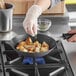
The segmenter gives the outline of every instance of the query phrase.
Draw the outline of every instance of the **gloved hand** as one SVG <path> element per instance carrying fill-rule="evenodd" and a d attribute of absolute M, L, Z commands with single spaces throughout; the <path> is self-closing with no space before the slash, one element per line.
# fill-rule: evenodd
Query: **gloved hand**
<path fill-rule="evenodd" d="M 33 6 L 29 9 L 23 22 L 23 26 L 26 32 L 27 33 L 33 36 L 35 36 L 36 33 L 37 35 L 37 20 L 40 15 L 41 15 L 42 11 L 41 7 L 37 5 L 31 5 Z"/>

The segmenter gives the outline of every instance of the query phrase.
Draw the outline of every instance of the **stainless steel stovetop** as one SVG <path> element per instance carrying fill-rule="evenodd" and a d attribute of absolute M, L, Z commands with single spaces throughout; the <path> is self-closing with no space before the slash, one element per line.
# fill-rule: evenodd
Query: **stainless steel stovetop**
<path fill-rule="evenodd" d="M 46 70 L 49 72 L 48 70 L 49 70 L 53 73 L 51 74 L 55 73 L 54 74 L 60 71 L 62 72 L 58 75 L 52 75 L 55 76 L 72 76 L 73 74 L 74 72 L 74 76 L 76 75 L 76 69 L 75 64 L 76 66 L 75 57 L 75 51 L 76 53 L 75 49 L 76 45 L 74 42 L 71 46 L 67 41 L 61 40 L 61 42 L 59 42 L 58 47 L 60 48 L 57 48 L 62 50 L 60 51 L 63 51 L 65 55 L 66 54 L 63 58 L 62 53 L 61 55 L 63 60 L 62 61 L 60 59 L 60 62 L 62 62 L 62 64 L 60 67 L 60 63 L 57 63 L 55 67 L 55 65 L 52 64 L 54 64 L 53 62 L 58 62 L 59 60 L 58 56 L 56 57 L 51 56 L 51 63 L 50 68 L 49 65 L 48 64 L 47 69 L 49 66 L 50 69 L 51 66 L 51 70 L 49 69 Z M 15 65 L 16 66 L 12 65 L 12 63 L 18 60 L 23 59 L 21 58 L 20 57 L 13 60 L 13 59 L 12 57 L 12 62 L 10 58 L 9 58 L 11 62 L 9 63 L 9 61 L 7 61 L 7 56 L 6 58 L 5 54 L 1 56 L 1 53 L 0 55 L 0 59 L 1 57 L 0 62 L 0 76 L 6 76 L 4 75 L 8 76 L 12 76 L 12 75 L 16 76 L 20 75 L 18 76 L 28 76 L 28 74 L 24 74 L 24 73 L 19 71 L 21 69 L 23 68 L 25 70 L 26 68 L 27 70 L 27 66 L 25 69 L 26 64 L 25 66 L 24 64 L 22 68 L 22 65 L 21 68 L 19 64 L 18 66 L 19 63 L 20 65 L 19 61 L 18 63 L 17 65 Z M 68 25 L 68 20 L 69 20 L 68 16 L 65 16 L 61 17 L 63 16 L 59 17 L 61 16 L 56 17 L 52 17 L 48 16 L 49 17 L 45 17 L 43 18 L 48 18 L 52 20 L 53 22 L 52 26 L 49 30 L 49 31 L 42 33 L 48 35 L 58 40 L 58 39 L 57 37 L 61 36 L 63 32 L 64 33 L 65 33 L 70 30 L 70 27 Z M 2 46 L 2 48 L 4 43 L 2 41 L 6 40 L 10 40 L 18 34 L 18 35 L 25 34 L 25 32 L 22 26 L 22 21 L 23 23 L 24 16 L 22 17 L 23 16 L 19 16 L 14 18 L 13 26 L 13 30 L 10 32 L 4 33 L 0 33 L 0 41 Z M 68 66 L 67 67 L 69 67 L 70 70 L 67 69 L 69 68 L 66 68 L 66 65 L 64 63 L 67 63 Z M 43 73 L 46 73 L 45 68 L 44 70 L 42 69 L 41 71 L 40 69 L 40 73 L 42 70 L 45 72 Z M 4 60 L 4 63 L 6 63 L 5 66 L 2 66 L 4 64 L 2 63 L 3 61 Z M 8 52 L 11 54 L 9 55 L 13 57 L 12 54 L 12 52 Z M 16 56 L 18 56 L 15 52 L 13 55 Z M 40 67 L 43 65 L 38 65 L 36 66 Z M 61 43 L 62 41 L 63 46 L 62 48 Z M 8 71 L 6 73 L 2 72 L 4 71 Z M 4 56 L 3 58 L 5 59 L 2 60 L 2 56 Z M 11 47 L 9 50 L 12 51 Z M 64 58 L 66 60 L 66 61 L 64 62 Z M 66 59 L 65 58 L 66 56 L 68 58 Z M 8 48 L 8 47 L 9 46 L 5 47 Z M 4 49 L 3 49 L 4 51 L 6 50 Z M 56 55 L 57 54 L 53 55 L 56 56 Z M 18 68 L 19 70 L 16 70 Z M 64 50 L 63 48 L 64 46 Z M 44 67 L 44 65 L 42 66 Z M 4 69 L 2 68 L 4 67 Z M 72 67 L 72 71 L 71 69 Z M 73 73 L 72 72 L 73 70 Z"/>
<path fill-rule="evenodd" d="M 0 76 L 74 76 L 69 63 L 67 57 L 65 53 L 65 51 L 61 42 L 59 41 L 56 42 L 57 46 L 54 50 L 47 55 L 43 57 L 45 61 L 45 64 L 37 64 L 39 63 L 34 64 L 34 62 L 31 64 L 23 64 L 23 62 L 24 58 L 27 59 L 24 57 L 20 57 L 18 53 L 14 51 L 12 47 L 8 44 L 6 43 L 10 41 L 1 41 L 0 44 Z"/>

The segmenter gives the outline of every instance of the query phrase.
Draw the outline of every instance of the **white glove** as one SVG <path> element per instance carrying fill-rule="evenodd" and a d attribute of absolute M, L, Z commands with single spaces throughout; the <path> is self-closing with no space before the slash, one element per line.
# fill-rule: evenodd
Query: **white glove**
<path fill-rule="evenodd" d="M 29 9 L 23 22 L 23 26 L 26 32 L 27 33 L 33 36 L 35 36 L 36 33 L 37 35 L 37 20 L 40 15 L 41 15 L 42 11 L 41 7 L 37 5 L 31 5 L 33 6 Z"/>

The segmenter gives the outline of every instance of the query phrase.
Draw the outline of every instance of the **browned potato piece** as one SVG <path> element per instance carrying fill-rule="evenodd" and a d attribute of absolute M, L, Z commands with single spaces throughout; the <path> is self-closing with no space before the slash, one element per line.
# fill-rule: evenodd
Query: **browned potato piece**
<path fill-rule="evenodd" d="M 32 44 L 32 41 L 30 37 L 29 37 L 25 40 L 26 44 L 30 45 L 28 44 Z"/>
<path fill-rule="evenodd" d="M 35 49 L 36 50 L 34 51 L 39 53 L 40 51 L 40 47 L 36 47 Z"/>
<path fill-rule="evenodd" d="M 23 46 L 27 49 L 30 48 L 34 48 L 36 47 L 32 44 L 28 45 Z"/>
<path fill-rule="evenodd" d="M 41 47 L 41 44 L 37 41 L 34 42 L 35 47 Z"/>
<path fill-rule="evenodd" d="M 19 46 L 19 50 L 23 52 L 27 52 L 29 51 L 22 46 Z"/>
<path fill-rule="evenodd" d="M 35 48 L 34 52 L 40 52 L 41 45 L 42 44 L 37 41 L 34 42 Z"/>
<path fill-rule="evenodd" d="M 32 51 L 27 51 L 30 53 L 35 53 Z"/>
<path fill-rule="evenodd" d="M 44 41 L 42 44 L 41 50 L 39 51 L 43 52 L 47 52 L 49 49 L 49 45 Z"/>
<path fill-rule="evenodd" d="M 38 42 L 40 41 L 35 41 L 34 44 L 29 36 L 25 41 L 22 41 L 17 45 L 16 49 L 21 51 L 24 52 L 33 53 L 38 52 L 36 53 L 43 52 L 47 52 L 49 49 L 49 45 L 44 41 L 41 45 L 41 43 Z"/>
<path fill-rule="evenodd" d="M 19 50 L 20 48 L 21 47 L 17 46 L 16 49 Z"/>
<path fill-rule="evenodd" d="M 48 47 L 41 47 L 40 53 L 41 52 L 47 52 L 49 50 Z"/>
<path fill-rule="evenodd" d="M 16 48 L 18 50 L 19 50 L 21 45 L 19 43 Z"/>
<path fill-rule="evenodd" d="M 34 51 L 34 47 L 29 47 L 31 48 L 27 48 L 28 51 Z"/>
<path fill-rule="evenodd" d="M 45 41 L 42 43 L 42 47 L 49 47 L 49 46 Z"/>
<path fill-rule="evenodd" d="M 31 45 L 26 45 L 25 48 L 29 51 L 34 51 L 35 47 L 33 44 L 29 44 Z"/>

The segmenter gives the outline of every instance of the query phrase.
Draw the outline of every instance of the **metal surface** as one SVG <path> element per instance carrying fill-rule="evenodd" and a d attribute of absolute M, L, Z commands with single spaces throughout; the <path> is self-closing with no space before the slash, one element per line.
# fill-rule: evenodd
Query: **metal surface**
<path fill-rule="evenodd" d="M 7 32 L 12 30 L 12 23 L 13 11 L 13 5 L 11 4 L 6 4 L 6 9 L 0 9 L 0 32 Z"/>
<path fill-rule="evenodd" d="M 38 61 L 36 60 L 35 59 L 35 57 L 32 64 L 27 64 L 25 63 L 24 65 L 22 61 L 26 58 L 21 57 L 21 59 L 16 51 L 15 53 L 13 49 L 10 45 L 9 45 L 5 43 L 9 41 L 2 41 L 0 42 L 1 48 L 0 47 L 1 51 L 1 56 L 2 54 L 1 60 L 3 60 L 4 66 L 4 70 L 5 74 L 8 74 L 6 75 L 1 75 L 4 76 L 19 76 L 17 75 L 26 76 L 40 76 L 38 75 L 43 76 L 50 76 L 48 75 L 53 76 L 74 76 L 70 68 L 68 61 L 66 57 L 66 53 L 65 55 L 64 50 L 62 46 L 60 41 L 57 41 L 56 45 L 57 43 L 57 47 L 54 51 L 53 50 L 51 55 L 51 53 L 46 56 L 43 57 L 45 62 L 47 63 L 41 64 L 35 61 Z M 3 69 L 3 66 L 2 67 Z"/>
<path fill-rule="evenodd" d="M 66 67 L 61 67 L 56 70 L 50 73 L 49 76 L 54 76 L 58 73 L 64 70 L 65 68 Z"/>
<path fill-rule="evenodd" d="M 0 41 L 5 40 L 10 40 L 14 37 L 18 35 L 14 32 L 12 31 L 9 32 L 5 33 L 0 33 Z"/>
<path fill-rule="evenodd" d="M 48 30 L 50 31 L 44 32 L 42 33 L 45 34 L 54 38 L 57 40 L 59 39 L 57 37 L 61 36 L 63 34 L 61 33 L 65 33 L 70 30 L 70 27 L 66 24 L 68 23 L 67 20 L 69 18 L 62 17 L 64 18 L 59 19 L 61 18 L 58 19 L 58 16 L 56 19 L 55 16 L 53 21 L 53 17 L 51 18 L 50 18 L 50 16 L 48 16 L 43 18 L 46 18 L 52 19 L 53 23 L 50 29 Z M 66 53 L 67 55 L 67 59 L 68 57 L 69 62 L 74 74 L 74 76 L 76 76 L 76 43 L 70 43 L 65 40 L 61 39 L 62 42 Z M 14 18 L 13 31 L 12 29 L 13 35 L 8 33 L 8 37 L 7 38 L 7 33 L 2 34 L 4 33 L 0 33 L 0 40 L 10 40 L 11 38 L 17 34 L 19 34 L 17 35 L 25 34 L 25 32 L 22 26 L 22 22 L 24 18 L 23 16 L 21 17 L 21 16 L 14 17 L 15 19 Z M 57 19 L 59 20 L 54 20 Z"/>
<path fill-rule="evenodd" d="M 75 76 L 76 76 L 76 42 L 74 43 L 68 42 L 65 40 L 61 40 L 63 44 L 65 51 L 67 55 L 68 60 L 73 71 L 74 75 Z"/>

